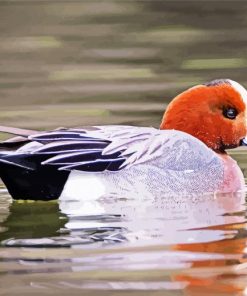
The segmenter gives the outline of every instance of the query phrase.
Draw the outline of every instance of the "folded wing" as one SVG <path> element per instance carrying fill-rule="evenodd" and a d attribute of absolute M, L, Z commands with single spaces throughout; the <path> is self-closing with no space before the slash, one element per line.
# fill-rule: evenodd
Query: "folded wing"
<path fill-rule="evenodd" d="M 98 127 L 77 129 L 63 129 L 40 133 L 36 133 L 24 136 L 28 143 L 13 152 L 3 153 L 0 157 L 0 161 L 34 170 L 36 166 L 51 166 L 59 171 L 69 171 L 76 170 L 88 172 L 117 171 L 127 168 L 133 165 L 147 163 L 151 163 L 160 158 L 160 166 L 164 169 L 178 170 L 195 169 L 206 163 L 210 162 L 214 155 L 210 149 L 205 146 L 202 142 L 191 136 L 182 132 L 176 131 L 159 130 L 152 128 L 125 126 L 102 126 Z"/>

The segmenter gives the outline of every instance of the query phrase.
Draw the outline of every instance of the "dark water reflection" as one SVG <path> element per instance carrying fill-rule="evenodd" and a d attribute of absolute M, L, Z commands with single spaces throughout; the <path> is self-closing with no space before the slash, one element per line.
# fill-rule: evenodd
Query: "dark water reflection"
<path fill-rule="evenodd" d="M 62 126 L 73 126 L 93 124 L 133 124 L 157 127 L 164 109 L 173 96 L 189 86 L 216 78 L 229 77 L 247 86 L 246 52 L 247 48 L 247 5 L 244 1 L 114 1 L 0 1 L 0 124 L 31 128 L 46 129 Z M 62 295 L 72 294 L 101 295 L 211 295 L 247 295 L 246 234 L 246 199 L 245 192 L 228 195 L 210 195 L 190 197 L 169 197 L 155 196 L 147 200 L 132 198 L 128 196 L 114 199 L 74 201 L 36 202 L 13 202 L 3 187 L 0 193 L 0 295 L 53 295 L 56 291 Z M 236 149 L 232 154 L 246 173 L 246 151 Z"/>

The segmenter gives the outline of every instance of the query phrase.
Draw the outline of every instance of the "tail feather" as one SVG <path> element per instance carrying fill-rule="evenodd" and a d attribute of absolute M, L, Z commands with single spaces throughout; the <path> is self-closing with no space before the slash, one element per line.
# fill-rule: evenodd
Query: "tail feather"
<path fill-rule="evenodd" d="M 7 188 L 11 196 L 15 199 L 47 200 L 57 199 L 60 195 L 66 182 L 70 172 L 64 171 L 58 171 L 56 167 L 50 166 L 42 166 L 41 161 L 46 159 L 39 158 L 43 156 L 32 157 L 32 161 L 29 160 L 30 155 L 26 154 L 12 154 L 0 153 L 0 177 Z"/>
<path fill-rule="evenodd" d="M 1 142 L 0 143 L 0 151 L 5 150 L 15 150 L 19 148 L 30 141 L 28 138 L 31 135 L 35 135 L 40 132 L 33 130 L 23 129 L 10 127 L 4 126 L 0 126 L 0 133 L 6 133 L 11 134 L 16 136 Z"/>
<path fill-rule="evenodd" d="M 47 200 L 57 199 L 60 195 L 70 172 L 64 171 L 58 171 L 55 166 L 42 166 L 41 162 L 47 160 L 47 155 L 33 155 L 24 151 L 23 153 L 15 153 L 15 151 L 30 141 L 27 137 L 40 133 L 40 131 L 8 127 L 6 126 L 0 126 L 0 132 L 8 133 L 16 136 L 0 143 L 0 177 L 7 188 L 11 196 L 15 199 Z"/>
<path fill-rule="evenodd" d="M 4 133 L 8 133 L 14 135 L 20 136 L 22 137 L 26 137 L 39 133 L 39 131 L 34 130 L 24 129 L 13 127 L 4 126 L 0 126 L 0 132 Z"/>

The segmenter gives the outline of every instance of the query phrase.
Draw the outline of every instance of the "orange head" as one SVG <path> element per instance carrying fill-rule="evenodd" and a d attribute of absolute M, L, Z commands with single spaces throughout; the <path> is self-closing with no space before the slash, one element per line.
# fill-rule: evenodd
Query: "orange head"
<path fill-rule="evenodd" d="M 246 110 L 247 98 L 247 91 L 241 85 L 234 81 L 226 79 L 222 79 L 213 81 L 204 85 L 199 85 L 189 89 L 177 96 L 168 106 L 159 129 L 173 129 L 182 131 L 190 134 L 199 139 L 212 149 L 219 152 L 224 152 L 226 149 L 238 147 L 246 136 L 247 132 Z"/>

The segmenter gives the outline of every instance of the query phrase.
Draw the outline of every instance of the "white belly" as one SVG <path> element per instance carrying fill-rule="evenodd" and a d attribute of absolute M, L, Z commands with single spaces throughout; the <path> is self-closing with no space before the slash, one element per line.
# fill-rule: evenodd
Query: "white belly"
<path fill-rule="evenodd" d="M 97 199 L 105 194 L 106 194 L 106 184 L 103 183 L 102 179 L 99 174 L 95 174 L 76 171 L 72 171 L 70 174 L 68 179 L 61 194 L 60 199 L 63 200 L 73 199 L 77 200 L 83 198 L 92 200 Z"/>

